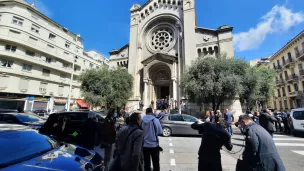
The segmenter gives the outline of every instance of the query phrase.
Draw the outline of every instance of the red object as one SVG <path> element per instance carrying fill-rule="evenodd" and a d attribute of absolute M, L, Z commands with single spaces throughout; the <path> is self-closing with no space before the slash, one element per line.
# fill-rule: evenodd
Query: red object
<path fill-rule="evenodd" d="M 76 100 L 77 104 L 82 108 L 89 108 L 90 105 L 84 101 L 82 100 Z"/>

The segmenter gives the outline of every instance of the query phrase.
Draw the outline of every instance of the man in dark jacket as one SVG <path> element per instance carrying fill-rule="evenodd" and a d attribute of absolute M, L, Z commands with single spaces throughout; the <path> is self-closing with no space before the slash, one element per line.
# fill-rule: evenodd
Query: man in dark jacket
<path fill-rule="evenodd" d="M 281 159 L 273 140 L 269 133 L 259 125 L 254 122 L 251 117 L 245 115 L 240 118 L 240 123 L 243 128 L 244 126 L 244 133 L 246 137 L 245 140 L 245 149 L 243 153 L 243 160 L 247 169 L 243 168 L 241 169 L 245 171 L 250 170 L 259 170 L 257 169 L 268 171 L 286 171 L 285 167 Z"/>
<path fill-rule="evenodd" d="M 231 137 L 227 131 L 228 127 L 228 123 L 224 121 L 220 121 L 216 123 L 214 123 L 206 122 L 202 124 L 195 123 L 191 125 L 191 128 L 199 131 L 200 134 L 202 134 L 202 138 L 201 145 L 199 151 L 199 160 L 198 171 L 222 171 L 220 149 L 222 148 L 223 144 L 229 151 L 232 150 Z M 218 121 L 217 117 L 215 120 Z"/>
<path fill-rule="evenodd" d="M 259 123 L 268 133 L 269 131 L 269 133 L 272 137 L 275 130 L 274 127 L 274 123 L 276 120 L 271 111 L 267 109 L 264 109 L 262 114 L 259 117 Z"/>

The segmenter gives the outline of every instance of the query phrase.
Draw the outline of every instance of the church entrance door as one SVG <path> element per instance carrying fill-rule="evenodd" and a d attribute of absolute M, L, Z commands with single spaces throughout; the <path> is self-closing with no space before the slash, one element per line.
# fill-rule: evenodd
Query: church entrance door
<path fill-rule="evenodd" d="M 160 97 L 161 99 L 165 99 L 169 98 L 170 92 L 170 87 L 168 86 L 161 86 L 160 89 Z"/>

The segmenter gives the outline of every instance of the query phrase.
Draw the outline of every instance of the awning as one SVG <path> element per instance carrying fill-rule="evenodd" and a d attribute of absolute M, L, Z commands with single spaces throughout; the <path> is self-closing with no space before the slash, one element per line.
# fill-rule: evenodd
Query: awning
<path fill-rule="evenodd" d="M 82 100 L 76 100 L 77 104 L 82 108 L 89 108 L 90 105 L 84 101 Z"/>
<path fill-rule="evenodd" d="M 65 99 L 54 99 L 54 103 L 61 104 L 66 104 L 67 102 L 67 100 Z"/>

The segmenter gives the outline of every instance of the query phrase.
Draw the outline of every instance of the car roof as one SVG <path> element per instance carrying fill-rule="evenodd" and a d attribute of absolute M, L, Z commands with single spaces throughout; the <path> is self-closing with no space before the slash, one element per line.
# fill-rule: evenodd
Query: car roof
<path fill-rule="evenodd" d="M 20 113 L 15 113 L 11 112 L 13 113 L 5 112 L 7 113 L 0 113 L 0 115 L 2 115 L 7 114 L 16 116 L 17 115 L 21 115 L 28 116 L 33 114 Z"/>
<path fill-rule="evenodd" d="M 292 109 L 292 111 L 304 111 L 304 108 L 298 108 L 296 109 Z"/>
<path fill-rule="evenodd" d="M 23 125 L 15 124 L 0 124 L 0 132 L 15 131 L 17 131 L 29 129 L 29 127 Z"/>

